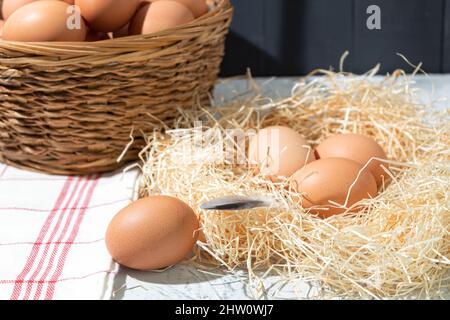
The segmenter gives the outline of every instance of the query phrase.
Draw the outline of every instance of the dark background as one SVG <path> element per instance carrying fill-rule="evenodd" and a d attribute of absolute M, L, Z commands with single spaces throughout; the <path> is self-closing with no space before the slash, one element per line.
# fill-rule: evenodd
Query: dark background
<path fill-rule="evenodd" d="M 227 76 L 244 74 L 248 66 L 254 76 L 286 76 L 303 75 L 317 68 L 338 68 L 341 55 L 347 50 L 351 52 L 345 63 L 346 71 L 363 73 L 378 63 L 382 64 L 381 73 L 391 72 L 399 68 L 411 70 L 396 53 L 402 53 L 413 63 L 423 62 L 425 70 L 430 73 L 441 73 L 450 72 L 450 0 L 230 0 L 236 8 L 231 32 L 228 36 L 226 54 L 222 69 L 222 75 Z M 374 3 L 381 8 L 381 30 L 368 30 L 365 23 L 369 16 L 366 12 L 367 8 Z"/>

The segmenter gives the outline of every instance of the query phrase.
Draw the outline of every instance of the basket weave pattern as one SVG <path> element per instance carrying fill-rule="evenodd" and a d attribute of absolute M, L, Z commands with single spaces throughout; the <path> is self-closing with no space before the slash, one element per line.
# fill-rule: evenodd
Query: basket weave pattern
<path fill-rule="evenodd" d="M 135 160 L 142 147 L 142 133 L 165 125 L 170 127 L 180 108 L 190 108 L 195 102 L 208 103 L 211 89 L 217 79 L 224 52 L 224 42 L 231 21 L 233 8 L 228 0 L 216 0 L 214 9 L 204 16 L 187 25 L 153 35 L 143 35 L 96 42 L 70 43 L 55 42 L 49 43 L 23 43 L 0 41 L 0 161 L 17 167 L 55 174 L 88 174 L 115 170 L 121 166 L 117 159 L 129 142 L 132 131 L 135 141 L 123 158 L 123 162 Z"/>

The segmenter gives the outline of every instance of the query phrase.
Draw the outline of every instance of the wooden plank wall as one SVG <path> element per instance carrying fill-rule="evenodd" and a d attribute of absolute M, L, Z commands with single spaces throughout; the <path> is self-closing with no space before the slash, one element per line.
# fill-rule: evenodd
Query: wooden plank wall
<path fill-rule="evenodd" d="M 425 70 L 430 73 L 441 73 L 450 72 L 450 0 L 231 0 L 235 7 L 235 15 L 232 29 L 227 41 L 226 55 L 222 68 L 222 75 L 227 76 L 243 74 L 249 66 L 255 76 L 288 76 L 303 75 L 316 68 L 338 68 L 339 59 L 345 50 L 350 50 L 350 55 L 345 65 L 347 71 L 362 73 L 378 63 L 382 64 L 381 73 L 391 72 L 399 67 L 410 70 L 406 64 L 396 53 L 401 53 L 414 63 L 423 62 Z M 369 30 L 366 25 L 368 7 L 375 4 L 381 8 L 381 30 Z"/>

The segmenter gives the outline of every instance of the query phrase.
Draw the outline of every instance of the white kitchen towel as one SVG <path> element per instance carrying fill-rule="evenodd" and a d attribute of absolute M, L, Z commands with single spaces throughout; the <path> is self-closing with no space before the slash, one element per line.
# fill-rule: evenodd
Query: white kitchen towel
<path fill-rule="evenodd" d="M 0 163 L 0 299 L 110 299 L 114 276 L 118 269 L 105 248 L 104 235 L 109 222 L 116 213 L 130 202 L 133 196 L 133 189 L 138 175 L 137 171 L 107 175 L 93 175 L 81 177 L 52 176 L 20 170 Z"/>

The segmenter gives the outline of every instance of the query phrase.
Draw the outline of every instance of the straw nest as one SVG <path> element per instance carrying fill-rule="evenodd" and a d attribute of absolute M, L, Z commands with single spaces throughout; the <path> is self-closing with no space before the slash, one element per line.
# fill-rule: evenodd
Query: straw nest
<path fill-rule="evenodd" d="M 178 122 L 178 129 L 167 130 L 164 135 L 156 133 L 148 137 L 148 146 L 141 153 L 143 174 L 140 183 L 139 195 L 162 194 L 174 195 L 190 204 L 199 214 L 203 232 L 196 251 L 195 261 L 208 268 L 221 266 L 230 272 L 247 271 L 249 284 L 253 284 L 255 297 L 262 297 L 266 290 L 260 280 L 271 274 L 281 275 L 280 281 L 305 280 L 321 288 L 313 298 L 331 297 L 375 299 L 416 297 L 423 298 L 443 298 L 449 283 L 450 247 L 449 225 L 450 219 L 450 144 L 449 111 L 435 112 L 430 104 L 418 103 L 418 90 L 413 88 L 410 76 L 399 70 L 380 81 L 374 79 L 375 69 L 362 76 L 340 72 L 318 71 L 323 77 L 308 77 L 298 82 L 292 90 L 292 96 L 278 102 L 254 93 L 251 97 L 237 99 L 220 107 L 184 111 Z M 364 201 L 365 208 L 362 212 L 339 215 L 325 220 L 312 216 L 290 198 L 290 191 L 258 174 L 246 165 L 223 161 L 223 142 L 234 140 L 228 129 L 257 129 L 270 125 L 285 125 L 293 128 L 305 136 L 314 147 L 332 133 L 360 133 L 374 137 L 384 148 L 390 158 L 391 182 L 384 186 L 376 198 Z M 281 208 L 260 209 L 236 212 L 205 212 L 198 208 L 203 201 L 230 194 L 245 195 L 270 194 L 284 204 Z M 203 140 L 192 146 L 199 132 L 203 133 Z M 195 127 L 198 120 L 202 121 L 202 128 Z M 242 148 L 236 142 L 234 148 Z"/>

